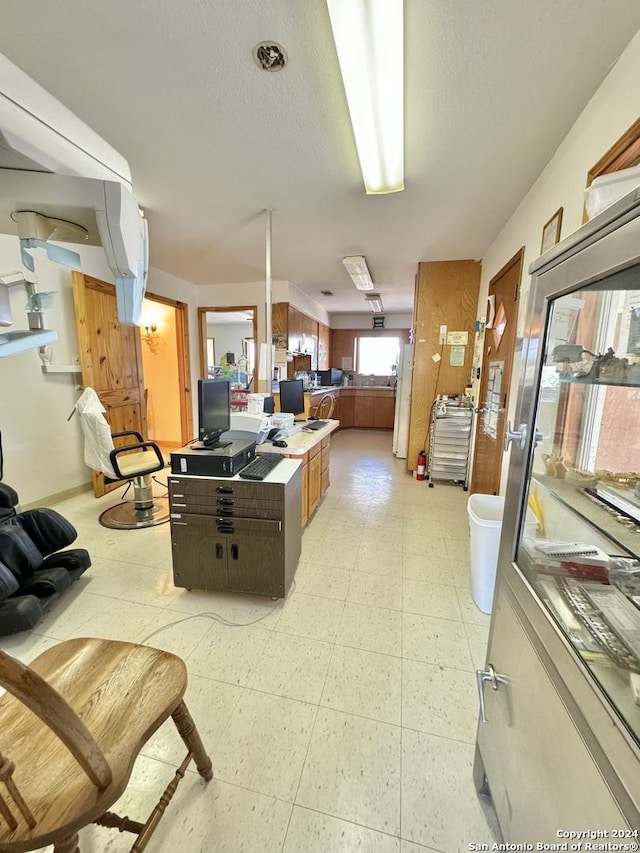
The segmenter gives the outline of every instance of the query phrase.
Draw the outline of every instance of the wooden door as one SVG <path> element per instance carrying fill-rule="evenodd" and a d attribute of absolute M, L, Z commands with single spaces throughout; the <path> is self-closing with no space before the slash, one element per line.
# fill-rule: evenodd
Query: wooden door
<path fill-rule="evenodd" d="M 146 437 L 146 414 L 144 402 L 144 385 L 140 336 L 138 327 L 120 325 L 117 315 L 115 286 L 77 272 L 72 272 L 74 301 L 83 386 L 94 388 L 106 410 L 105 415 L 113 433 L 134 429 Z M 119 483 L 106 485 L 103 474 L 93 471 L 94 494 L 99 497 L 118 487 Z M 119 444 L 131 443 L 126 440 L 119 440 Z"/>
<path fill-rule="evenodd" d="M 475 493 L 499 494 L 506 419 L 508 408 L 512 366 L 518 315 L 518 298 L 521 280 L 524 255 L 523 247 L 490 282 L 489 297 L 493 297 L 493 327 L 485 329 L 481 380 L 478 401 L 471 491 Z M 487 322 L 491 317 L 488 306 Z"/>

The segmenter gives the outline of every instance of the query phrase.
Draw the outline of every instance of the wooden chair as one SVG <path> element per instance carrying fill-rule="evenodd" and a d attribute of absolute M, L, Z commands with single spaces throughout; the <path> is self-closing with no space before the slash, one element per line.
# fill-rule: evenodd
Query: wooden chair
<path fill-rule="evenodd" d="M 27 666 L 0 650 L 0 685 L 7 690 L 0 701 L 0 851 L 31 851 L 53 843 L 55 853 L 79 853 L 78 831 L 92 822 L 138 835 L 130 851 L 137 853 L 145 848 L 193 757 L 199 774 L 207 781 L 212 778 L 212 764 L 183 700 L 187 682 L 185 662 L 171 653 L 131 643 L 96 639 L 72 639 L 49 648 Z M 144 744 L 170 715 L 189 752 L 144 824 L 107 811 L 126 789 L 135 760 Z"/>
<path fill-rule="evenodd" d="M 325 394 L 316 405 L 314 415 L 321 420 L 327 420 L 331 418 L 335 407 L 335 396 L 330 394 Z"/>

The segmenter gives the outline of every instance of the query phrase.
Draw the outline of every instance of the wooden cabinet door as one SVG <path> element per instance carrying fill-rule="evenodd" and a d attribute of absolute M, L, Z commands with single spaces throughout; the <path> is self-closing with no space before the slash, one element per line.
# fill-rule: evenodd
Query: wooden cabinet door
<path fill-rule="evenodd" d="M 309 467 L 308 462 L 305 458 L 302 469 L 302 496 L 301 519 L 301 525 L 303 529 L 307 522 L 309 515 L 308 509 L 309 505 Z"/>
<path fill-rule="evenodd" d="M 322 469 L 321 464 L 322 460 L 321 453 L 317 453 L 309 462 L 308 483 L 308 517 L 312 515 L 319 502 L 321 495 L 321 479 Z"/>
<path fill-rule="evenodd" d="M 242 591 L 281 597 L 284 597 L 284 554 L 282 537 L 264 537 L 246 534 L 248 535 L 229 535 L 228 540 L 228 589 L 234 591 Z"/>
<path fill-rule="evenodd" d="M 216 525 L 211 516 L 185 515 L 178 519 L 171 521 L 171 537 L 174 583 L 179 587 L 213 590 L 227 590 L 227 537 L 217 531 Z"/>
<path fill-rule="evenodd" d="M 295 352 L 299 351 L 304 334 L 303 325 L 303 314 L 289 304 L 288 313 L 288 349 Z"/>
<path fill-rule="evenodd" d="M 339 420 L 341 428 L 349 428 L 354 426 L 355 408 L 355 396 L 347 396 L 340 392 L 337 396 L 337 402 L 335 418 Z"/>
<path fill-rule="evenodd" d="M 318 370 L 324 370 L 329 368 L 330 328 L 320 322 L 318 325 Z"/>
<path fill-rule="evenodd" d="M 354 407 L 353 425 L 356 427 L 373 427 L 374 423 L 374 397 L 367 397 L 358 395 L 357 399 L 357 403 Z M 355 402 L 356 398 L 352 398 Z"/>
<path fill-rule="evenodd" d="M 392 429 L 394 424 L 395 402 L 394 397 L 376 397 L 374 400 L 373 426 L 377 428 Z"/>

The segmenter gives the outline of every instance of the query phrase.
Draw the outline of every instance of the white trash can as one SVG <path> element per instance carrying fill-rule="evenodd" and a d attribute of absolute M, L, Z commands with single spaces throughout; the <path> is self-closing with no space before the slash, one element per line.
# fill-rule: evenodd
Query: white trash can
<path fill-rule="evenodd" d="M 470 524 L 470 551 L 471 593 L 476 606 L 485 614 L 491 613 L 498 558 L 505 499 L 501 496 L 482 494 L 472 494 L 468 500 L 467 508 Z"/>

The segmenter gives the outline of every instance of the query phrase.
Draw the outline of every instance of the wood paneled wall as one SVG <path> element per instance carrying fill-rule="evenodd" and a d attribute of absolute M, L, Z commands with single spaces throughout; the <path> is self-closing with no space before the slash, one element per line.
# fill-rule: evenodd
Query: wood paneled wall
<path fill-rule="evenodd" d="M 343 358 L 354 358 L 354 347 L 355 339 L 361 337 L 399 337 L 402 343 L 408 343 L 410 331 L 401 329 L 388 330 L 360 329 L 331 329 L 331 338 L 329 362 L 330 367 L 341 369 Z M 354 372 L 356 367 L 354 362 L 353 367 Z"/>
<path fill-rule="evenodd" d="M 414 309 L 415 344 L 411 397 L 411 407 L 407 467 L 409 471 L 415 469 L 418 452 L 428 444 L 431 406 L 437 394 L 461 395 L 469 382 L 473 355 L 475 321 L 480 281 L 481 263 L 471 260 L 440 262 L 425 262 L 419 264 L 416 282 Z M 446 325 L 449 331 L 469 331 L 464 366 L 450 366 L 451 347 L 439 344 L 439 325 Z M 441 362 L 435 362 L 432 357 L 436 354 L 441 355 Z"/>

